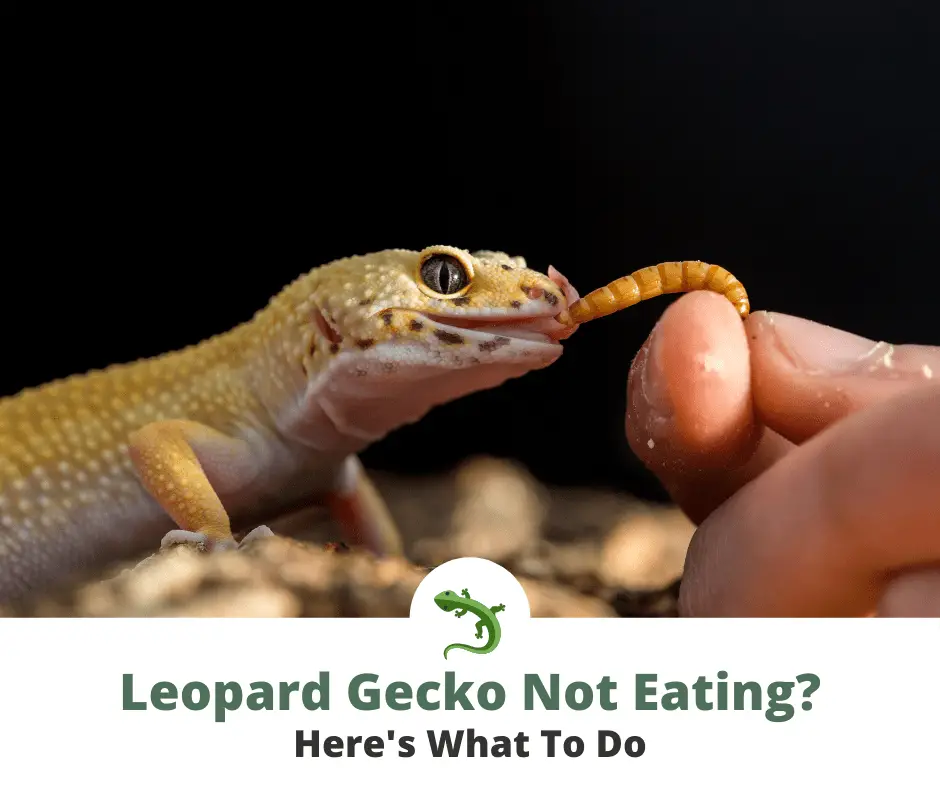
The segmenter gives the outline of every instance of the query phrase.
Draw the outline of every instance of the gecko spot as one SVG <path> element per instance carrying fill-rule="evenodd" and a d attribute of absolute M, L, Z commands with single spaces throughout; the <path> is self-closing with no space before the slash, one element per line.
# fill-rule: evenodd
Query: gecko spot
<path fill-rule="evenodd" d="M 339 351 L 340 347 L 341 346 L 337 343 L 333 343 L 330 347 L 330 352 L 331 354 L 335 354 Z"/>
<path fill-rule="evenodd" d="M 512 266 L 505 264 L 501 264 L 502 269 L 505 270 L 509 271 L 512 270 Z"/>
<path fill-rule="evenodd" d="M 498 336 L 491 340 L 480 342 L 478 346 L 481 351 L 490 352 L 511 343 L 510 338 L 501 336 Z"/>
<path fill-rule="evenodd" d="M 316 343 L 316 339 L 311 339 L 310 343 L 309 343 L 306 355 L 301 357 L 300 362 L 301 369 L 304 375 L 308 375 L 308 362 L 311 362 L 315 358 L 317 349 Z"/>
<path fill-rule="evenodd" d="M 367 349 L 375 344 L 375 340 L 371 338 L 361 339 L 356 342 L 357 346 L 362 349 Z"/>
<path fill-rule="evenodd" d="M 510 306 L 514 309 L 520 309 L 521 307 L 521 302 L 516 300 L 514 300 L 510 302 Z"/>
<path fill-rule="evenodd" d="M 386 311 L 382 315 L 382 319 L 385 326 L 391 326 L 393 320 L 393 316 L 391 312 Z"/>
<path fill-rule="evenodd" d="M 424 325 L 422 322 L 416 319 L 412 319 L 410 323 L 410 329 L 413 331 L 420 331 L 423 329 Z"/>
<path fill-rule="evenodd" d="M 552 306 L 555 306 L 558 302 L 558 297 L 552 293 L 545 291 L 545 297 L 546 301 Z"/>
<path fill-rule="evenodd" d="M 470 298 L 466 296 L 462 296 L 452 300 L 452 304 L 459 306 L 467 306 L 470 302 Z"/>
<path fill-rule="evenodd" d="M 371 298 L 366 298 L 359 301 L 358 304 L 360 306 L 366 306 L 370 305 L 374 302 L 374 298 L 369 297 Z"/>
<path fill-rule="evenodd" d="M 434 331 L 434 336 L 443 343 L 455 345 L 464 343 L 462 336 L 456 333 L 438 329 Z"/>

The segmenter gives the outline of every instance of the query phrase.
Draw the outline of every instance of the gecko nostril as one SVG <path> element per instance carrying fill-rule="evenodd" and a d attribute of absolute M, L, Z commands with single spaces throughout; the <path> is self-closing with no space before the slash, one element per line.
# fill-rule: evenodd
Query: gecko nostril
<path fill-rule="evenodd" d="M 535 300 L 540 298 L 545 295 L 545 291 L 541 288 L 536 286 L 525 286 L 525 285 L 520 288 L 530 299 Z"/>

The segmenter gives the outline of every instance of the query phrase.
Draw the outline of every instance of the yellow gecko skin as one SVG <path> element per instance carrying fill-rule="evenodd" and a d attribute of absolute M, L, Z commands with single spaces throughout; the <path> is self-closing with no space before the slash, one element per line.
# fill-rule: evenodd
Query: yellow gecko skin
<path fill-rule="evenodd" d="M 139 556 L 163 543 L 193 539 L 208 549 L 234 549 L 234 534 L 268 535 L 265 523 L 315 504 L 328 504 L 350 542 L 382 554 L 401 552 L 397 530 L 355 455 L 394 429 L 420 419 L 432 407 L 553 363 L 561 354 L 560 340 L 572 333 L 554 320 L 578 295 L 556 271 L 547 276 L 528 268 L 521 257 L 436 246 L 421 251 L 393 250 L 346 258 L 315 268 L 288 285 L 249 321 L 195 346 L 46 384 L 0 400 L 0 602 L 66 581 L 75 573 Z"/>

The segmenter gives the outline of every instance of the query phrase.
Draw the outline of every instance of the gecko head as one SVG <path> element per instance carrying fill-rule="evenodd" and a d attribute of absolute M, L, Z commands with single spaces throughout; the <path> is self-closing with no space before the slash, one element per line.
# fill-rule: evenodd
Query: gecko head
<path fill-rule="evenodd" d="M 453 247 L 437 245 L 419 251 L 395 250 L 337 261 L 321 270 L 322 280 L 315 319 L 328 355 L 351 353 L 382 355 L 384 361 L 410 371 L 456 369 L 478 366 L 501 366 L 518 374 L 550 364 L 561 355 L 560 341 L 573 333 L 556 319 L 578 295 L 567 281 L 552 268 L 547 275 L 529 268 L 524 258 L 494 251 L 471 252 Z"/>
<path fill-rule="evenodd" d="M 557 319 L 578 296 L 573 287 L 553 268 L 546 274 L 530 269 L 523 258 L 496 251 L 471 252 L 451 246 L 434 245 L 419 251 L 395 249 L 336 261 L 313 271 L 299 321 L 311 331 L 313 340 L 300 342 L 307 354 L 302 363 L 310 383 L 307 400 L 311 409 L 322 408 L 338 430 L 357 435 L 364 446 L 400 426 L 418 420 L 432 407 L 552 364 L 562 355 L 561 341 L 573 332 Z"/>
<path fill-rule="evenodd" d="M 442 611 L 449 612 L 455 608 L 455 602 L 461 598 L 456 593 L 450 590 L 447 590 L 437 594 L 434 598 L 436 604 Z"/>

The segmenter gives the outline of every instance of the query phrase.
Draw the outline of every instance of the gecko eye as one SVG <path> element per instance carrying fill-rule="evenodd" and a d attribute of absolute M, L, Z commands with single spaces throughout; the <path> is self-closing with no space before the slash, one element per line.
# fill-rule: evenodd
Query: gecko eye
<path fill-rule="evenodd" d="M 422 254 L 418 267 L 418 283 L 427 295 L 436 298 L 445 298 L 449 299 L 458 297 L 469 288 L 473 277 L 472 267 L 457 250 L 452 250 L 448 247 L 431 247 Z"/>
<path fill-rule="evenodd" d="M 463 289 L 470 282 L 466 271 L 461 263 L 450 255 L 436 254 L 426 259 L 421 265 L 421 276 L 424 283 L 431 289 L 443 295 L 451 295 Z"/>

